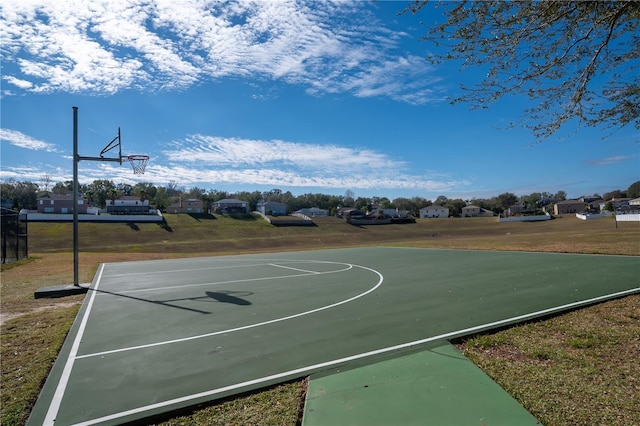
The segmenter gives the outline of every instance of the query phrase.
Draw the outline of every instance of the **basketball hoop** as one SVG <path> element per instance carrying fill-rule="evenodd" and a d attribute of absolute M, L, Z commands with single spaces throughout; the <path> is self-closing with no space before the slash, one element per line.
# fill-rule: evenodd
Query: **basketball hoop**
<path fill-rule="evenodd" d="M 148 162 L 150 157 L 147 155 L 129 155 L 125 157 L 129 160 L 129 161 L 133 169 L 133 174 L 145 174 L 145 168 Z"/>

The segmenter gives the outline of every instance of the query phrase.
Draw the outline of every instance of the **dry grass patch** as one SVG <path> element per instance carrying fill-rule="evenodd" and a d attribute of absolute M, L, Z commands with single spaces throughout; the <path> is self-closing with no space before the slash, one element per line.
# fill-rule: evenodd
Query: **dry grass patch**
<path fill-rule="evenodd" d="M 0 423 L 7 426 L 12 425 L 21 425 L 25 423 L 34 404 L 41 388 L 71 326 L 79 308 L 75 307 L 42 311 L 18 317 L 1 326 L 2 338 L 0 354 L 2 360 L 1 367 L 2 378 L 1 383 L 1 394 Z"/>
<path fill-rule="evenodd" d="M 302 423 L 303 403 L 306 392 L 307 380 L 300 380 L 277 385 L 262 391 L 227 400 L 184 416 L 176 417 L 159 425 L 166 426 L 185 426 L 189 425 L 208 426 L 249 425 L 278 426 L 291 426 Z"/>
<path fill-rule="evenodd" d="M 513 396 L 543 424 L 553 425 L 600 424 L 625 426 L 640 423 L 640 303 L 640 294 L 622 299 L 611 301 L 539 322 L 529 323 L 493 334 L 475 336 L 458 345 L 460 350 Z"/>

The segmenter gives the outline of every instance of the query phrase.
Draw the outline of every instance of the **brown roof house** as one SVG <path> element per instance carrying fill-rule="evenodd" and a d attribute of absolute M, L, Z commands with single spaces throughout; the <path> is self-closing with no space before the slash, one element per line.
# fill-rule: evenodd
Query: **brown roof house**
<path fill-rule="evenodd" d="M 554 215 L 564 214 L 568 214 L 582 212 L 588 209 L 588 204 L 581 200 L 565 200 L 554 204 Z"/>
<path fill-rule="evenodd" d="M 249 204 L 248 202 L 236 199 L 222 199 L 212 203 L 213 208 L 214 212 L 223 214 L 240 213 L 248 213 L 249 208 Z"/>
<path fill-rule="evenodd" d="M 37 199 L 37 209 L 38 213 L 48 213 L 69 214 L 73 213 L 73 194 L 59 195 L 55 194 L 51 194 Z M 78 214 L 86 214 L 89 203 L 87 199 L 82 196 L 79 196 L 77 201 L 78 209 Z"/>
<path fill-rule="evenodd" d="M 186 200 L 181 199 L 176 203 L 171 205 L 166 208 L 167 213 L 204 213 L 204 204 L 202 200 L 194 198 L 184 199 Z"/>

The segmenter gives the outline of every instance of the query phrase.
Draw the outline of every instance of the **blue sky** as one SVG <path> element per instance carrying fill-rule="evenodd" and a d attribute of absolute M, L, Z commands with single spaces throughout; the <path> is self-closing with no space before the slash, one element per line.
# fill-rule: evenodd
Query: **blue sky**
<path fill-rule="evenodd" d="M 80 161 L 80 181 L 87 184 L 98 178 L 133 184 L 140 181 L 227 191 L 266 191 L 276 188 L 298 195 L 306 193 L 345 194 L 346 190 L 363 197 L 486 198 L 506 192 L 519 194 L 565 191 L 570 198 L 625 188 L 640 178 L 640 144 L 637 130 L 630 126 L 611 134 L 611 130 L 566 126 L 555 136 L 539 144 L 525 128 L 506 129 L 509 123 L 518 121 L 527 105 L 526 98 L 510 97 L 481 112 L 445 101 L 458 93 L 460 82 L 477 82 L 479 70 L 458 71 L 458 64 L 431 65 L 424 59 L 435 46 L 418 41 L 424 30 L 420 23 L 438 20 L 437 10 L 426 8 L 419 14 L 397 16 L 407 2 L 251 1 L 236 2 L 107 0 L 103 1 L 3 0 L 0 34 L 2 62 L 0 134 L 2 152 L 0 178 L 41 182 L 46 174 L 54 183 L 72 179 L 72 106 L 79 107 L 79 156 L 96 156 L 121 128 L 123 154 L 146 154 L 152 157 L 144 176 L 133 175 L 128 163 Z"/>

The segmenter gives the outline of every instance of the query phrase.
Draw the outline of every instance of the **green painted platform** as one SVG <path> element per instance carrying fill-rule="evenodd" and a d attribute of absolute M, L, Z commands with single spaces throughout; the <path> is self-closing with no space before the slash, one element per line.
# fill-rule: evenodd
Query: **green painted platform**
<path fill-rule="evenodd" d="M 538 425 L 538 421 L 515 400 L 463 355 L 451 343 L 439 342 L 429 349 L 355 368 L 345 371 L 338 370 L 310 376 L 302 426 L 355 425 L 363 426 L 414 425 L 464 426 L 469 425 L 496 425 L 515 426 Z"/>

